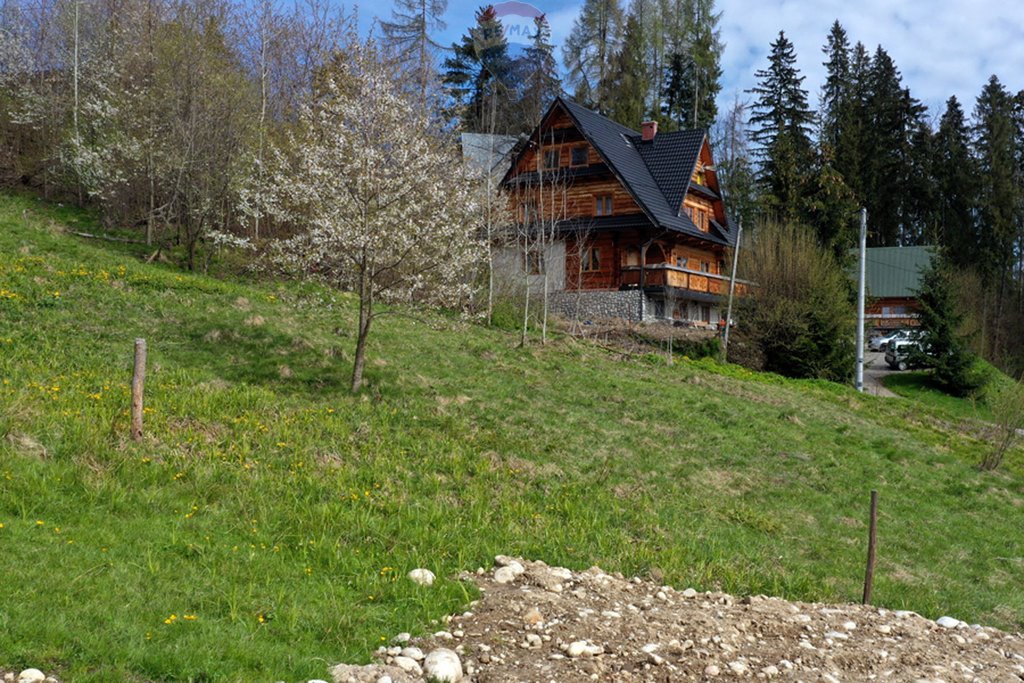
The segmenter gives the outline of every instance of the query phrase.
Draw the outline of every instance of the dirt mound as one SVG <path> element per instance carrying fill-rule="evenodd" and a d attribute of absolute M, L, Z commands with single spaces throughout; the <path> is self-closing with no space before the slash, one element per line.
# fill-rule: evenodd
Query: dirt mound
<path fill-rule="evenodd" d="M 856 605 L 831 605 L 792 602 L 759 596 L 738 599 L 723 593 L 699 593 L 608 574 L 596 568 L 578 573 L 537 562 L 498 556 L 496 570 L 461 576 L 479 586 L 483 596 L 466 613 L 449 618 L 446 629 L 431 636 L 377 650 L 381 664 L 362 667 L 340 665 L 332 672 L 337 683 L 390 680 L 395 683 L 424 681 L 423 655 L 437 649 L 451 649 L 459 654 L 466 682 L 666 681 L 757 679 L 816 681 L 1024 681 L 1024 637 L 985 627 L 971 626 L 948 617 L 933 622 L 916 614 Z"/>

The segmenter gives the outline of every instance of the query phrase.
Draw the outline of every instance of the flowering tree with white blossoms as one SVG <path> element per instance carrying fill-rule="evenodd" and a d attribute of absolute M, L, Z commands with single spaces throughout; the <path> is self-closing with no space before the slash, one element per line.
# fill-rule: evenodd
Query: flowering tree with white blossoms
<path fill-rule="evenodd" d="M 344 59 L 335 59 L 319 81 L 312 103 L 303 110 L 298 132 L 273 151 L 271 180 L 262 199 L 270 213 L 301 230 L 296 236 L 278 243 L 277 262 L 292 271 L 359 294 L 358 330 L 351 389 L 358 392 L 363 382 L 366 344 L 372 322 L 381 313 L 376 304 L 406 302 L 431 305 L 454 305 L 468 295 L 483 246 L 479 233 L 476 181 L 463 166 L 455 148 L 440 138 L 426 108 L 414 104 L 395 81 L 398 70 L 384 61 L 375 43 L 354 44 Z"/>

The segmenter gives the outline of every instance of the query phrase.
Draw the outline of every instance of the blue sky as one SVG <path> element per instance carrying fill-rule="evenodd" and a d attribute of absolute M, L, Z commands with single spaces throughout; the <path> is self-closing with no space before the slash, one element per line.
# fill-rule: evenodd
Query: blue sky
<path fill-rule="evenodd" d="M 754 72 L 765 65 L 770 43 L 782 29 L 795 45 L 798 62 L 814 107 L 824 72 L 821 48 L 832 22 L 838 18 L 854 41 L 862 41 L 872 53 L 880 43 L 894 59 L 913 95 L 925 103 L 934 117 L 940 114 L 946 99 L 955 93 L 969 113 L 984 83 L 994 72 L 1013 92 L 1024 89 L 1024 3 L 1019 0 L 851 0 L 717 0 L 717 9 L 722 12 L 721 28 L 725 48 L 722 58 L 724 88 L 719 100 L 720 108 L 729 105 L 737 95 L 748 98 L 742 91 L 755 83 Z M 582 4 L 581 0 L 535 0 L 532 4 L 547 15 L 560 60 L 560 48 Z M 472 22 L 474 11 L 483 3 L 479 0 L 450 0 L 446 20 L 448 28 L 436 37 L 445 45 L 457 40 Z M 360 8 L 363 23 L 368 24 L 373 13 L 386 19 L 390 12 L 390 0 Z"/>

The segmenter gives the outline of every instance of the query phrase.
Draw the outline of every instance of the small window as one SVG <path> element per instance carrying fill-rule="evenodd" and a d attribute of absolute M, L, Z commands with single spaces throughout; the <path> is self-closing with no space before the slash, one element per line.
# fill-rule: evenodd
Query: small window
<path fill-rule="evenodd" d="M 574 147 L 571 151 L 571 166 L 583 166 L 588 164 L 588 147 Z"/>
<path fill-rule="evenodd" d="M 600 270 L 600 258 L 599 249 L 595 248 L 591 248 L 586 250 L 583 255 L 582 264 L 582 270 L 585 272 L 594 272 Z"/>
<path fill-rule="evenodd" d="M 655 313 L 655 317 L 660 318 L 665 318 L 665 301 L 662 299 L 655 299 L 654 303 Z"/>
<path fill-rule="evenodd" d="M 560 164 L 560 152 L 557 148 L 552 150 L 548 150 L 544 152 L 544 169 L 557 169 Z"/>
<path fill-rule="evenodd" d="M 701 306 L 700 316 L 701 314 L 701 321 L 707 323 L 711 323 L 711 309 L 710 305 L 705 304 Z"/>
<path fill-rule="evenodd" d="M 536 250 L 530 250 L 524 255 L 525 259 L 524 267 L 527 273 L 531 275 L 540 275 L 544 273 L 544 263 L 543 254 Z"/>
<path fill-rule="evenodd" d="M 598 216 L 602 216 L 611 215 L 613 210 L 612 195 L 603 195 L 595 197 L 596 202 L 595 209 L 595 214 Z"/>
<path fill-rule="evenodd" d="M 725 274 L 726 272 L 726 264 L 724 260 L 719 260 L 718 263 L 718 274 Z"/>
<path fill-rule="evenodd" d="M 687 268 L 688 262 L 685 257 L 676 257 L 676 266 L 682 268 Z"/>
<path fill-rule="evenodd" d="M 705 261 L 701 261 L 701 271 L 705 273 L 710 273 L 711 269 L 710 262 Z"/>

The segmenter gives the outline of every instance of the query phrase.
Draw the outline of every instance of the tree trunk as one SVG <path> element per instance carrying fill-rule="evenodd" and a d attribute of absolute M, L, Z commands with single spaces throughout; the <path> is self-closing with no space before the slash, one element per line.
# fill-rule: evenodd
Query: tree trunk
<path fill-rule="evenodd" d="M 368 276 L 364 271 L 360 278 L 360 292 L 359 323 L 352 377 L 352 393 L 358 393 L 363 383 L 363 374 L 365 363 L 365 355 L 366 343 L 372 319 L 372 297 L 371 284 L 367 282 Z"/>

